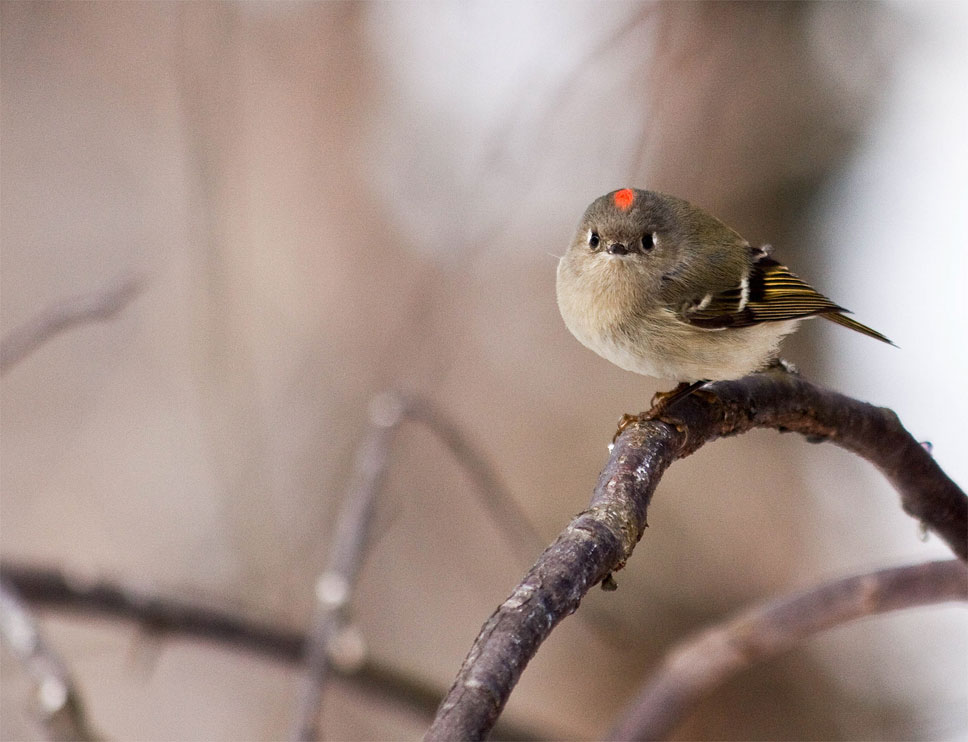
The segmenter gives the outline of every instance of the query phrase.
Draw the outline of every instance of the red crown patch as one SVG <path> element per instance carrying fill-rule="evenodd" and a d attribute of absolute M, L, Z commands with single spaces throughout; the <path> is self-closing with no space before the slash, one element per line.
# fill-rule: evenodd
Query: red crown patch
<path fill-rule="evenodd" d="M 624 211 L 631 207 L 635 199 L 635 195 L 634 190 L 627 188 L 616 191 L 613 195 L 613 201 L 616 207 L 623 211 Z"/>

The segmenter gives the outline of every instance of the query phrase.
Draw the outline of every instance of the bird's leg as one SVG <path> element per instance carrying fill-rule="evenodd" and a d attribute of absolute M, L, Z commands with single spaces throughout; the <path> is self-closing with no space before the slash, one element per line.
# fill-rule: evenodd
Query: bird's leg
<path fill-rule="evenodd" d="M 673 403 L 687 396 L 707 383 L 707 380 L 700 380 L 691 383 L 687 382 L 682 382 L 673 389 L 666 392 L 656 392 L 651 400 L 652 408 L 649 412 L 651 417 L 653 412 L 657 414 Z"/>
<path fill-rule="evenodd" d="M 673 389 L 666 392 L 656 392 L 653 396 L 651 402 L 651 409 L 638 415 L 624 414 L 618 424 L 616 432 L 613 438 L 613 442 L 632 424 L 640 420 L 658 419 L 670 405 L 686 397 L 707 384 L 709 380 L 700 380 L 693 382 L 681 382 Z M 799 375 L 799 371 L 795 365 L 776 356 L 762 368 L 762 372 L 778 372 Z"/>
<path fill-rule="evenodd" d="M 687 396 L 706 384 L 706 380 L 691 382 L 682 382 L 673 389 L 666 392 L 655 392 L 651 402 L 652 406 L 650 410 L 639 415 L 624 414 L 618 423 L 617 430 L 613 438 L 613 442 L 633 423 L 639 420 L 657 419 L 666 407 Z"/>

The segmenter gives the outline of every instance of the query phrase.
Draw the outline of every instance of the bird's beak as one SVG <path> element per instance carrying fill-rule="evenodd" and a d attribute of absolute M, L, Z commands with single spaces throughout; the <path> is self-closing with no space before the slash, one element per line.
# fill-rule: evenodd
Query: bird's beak
<path fill-rule="evenodd" d="M 612 242 L 607 245 L 606 250 L 609 255 L 628 255 L 631 251 L 626 244 L 618 242 Z"/>

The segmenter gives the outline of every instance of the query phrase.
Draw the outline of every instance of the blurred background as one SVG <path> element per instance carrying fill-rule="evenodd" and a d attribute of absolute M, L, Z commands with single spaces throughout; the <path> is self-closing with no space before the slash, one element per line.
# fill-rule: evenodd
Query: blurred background
<path fill-rule="evenodd" d="M 674 193 L 710 210 L 755 243 L 768 242 L 799 274 L 899 344 L 899 351 L 826 323 L 807 323 L 783 351 L 810 379 L 895 410 L 956 481 L 966 484 L 966 268 L 968 7 L 960 3 L 146 3 L 4 2 L 2 11 L 0 155 L 0 327 L 5 335 L 56 302 L 143 275 L 146 289 L 116 319 L 59 335 L 11 369 L 2 382 L 2 556 L 217 604 L 284 628 L 306 628 L 338 508 L 374 395 L 388 388 L 420 393 L 447 412 L 492 463 L 547 543 L 587 504 L 617 420 L 672 383 L 629 375 L 584 349 L 565 330 L 555 306 L 554 269 L 587 203 L 608 190 L 631 185 Z M 510 698 L 506 720 L 548 738 L 598 738 L 671 644 L 753 602 L 855 572 L 951 555 L 935 538 L 925 541 L 874 468 L 836 448 L 763 431 L 708 446 L 667 473 L 650 509 L 650 527 L 611 594 L 596 589 L 541 649 Z M 424 427 L 407 425 L 396 441 L 352 612 L 371 658 L 445 692 L 479 628 L 526 569 L 476 496 L 466 473 Z M 882 617 L 835 630 L 739 677 L 703 704 L 676 734 L 683 739 L 968 739 L 968 628 L 962 607 L 940 607 Z M 111 739 L 229 740 L 285 738 L 295 709 L 297 668 L 197 641 L 145 637 L 133 625 L 48 613 L 42 626 L 79 681 L 94 724 Z M 323 704 L 323 734 L 344 739 L 417 739 L 430 719 L 338 684 Z M 18 664 L 3 654 L 3 739 L 38 739 Z"/>

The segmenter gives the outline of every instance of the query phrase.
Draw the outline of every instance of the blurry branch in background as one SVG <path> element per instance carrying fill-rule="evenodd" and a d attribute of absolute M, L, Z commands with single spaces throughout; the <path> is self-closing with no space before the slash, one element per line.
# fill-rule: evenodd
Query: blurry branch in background
<path fill-rule="evenodd" d="M 622 567 L 644 532 L 649 501 L 666 467 L 712 440 L 762 427 L 796 431 L 815 442 L 829 440 L 873 462 L 899 491 L 903 509 L 941 537 L 963 561 L 968 557 L 968 500 L 891 412 L 830 392 L 785 372 L 770 372 L 710 385 L 664 408 L 658 417 L 642 416 L 618 438 L 589 505 L 542 555 L 512 594 L 486 622 L 428 733 L 427 739 L 481 739 L 491 731 L 524 667 L 559 620 L 576 610 L 584 594 L 596 583 L 613 587 L 612 572 Z M 46 730 L 55 739 L 94 739 L 67 671 L 45 644 L 22 600 L 136 621 L 151 632 L 195 636 L 306 665 L 292 738 L 317 739 L 323 692 L 331 675 L 431 714 L 439 694 L 407 676 L 367 661 L 362 642 L 353 632 L 346 613 L 368 547 L 375 502 L 382 489 L 395 433 L 406 419 L 424 424 L 470 474 L 484 503 L 513 547 L 528 558 L 541 541 L 501 479 L 455 424 L 426 400 L 387 392 L 370 402 L 370 429 L 358 449 L 352 478 L 343 497 L 326 569 L 317 580 L 315 612 L 308 635 L 252 622 L 227 612 L 144 593 L 107 582 L 85 583 L 68 579 L 56 571 L 0 563 L 2 636 L 36 682 Z M 965 568 L 959 561 L 890 570 L 844 580 L 758 608 L 676 652 L 616 730 L 617 736 L 652 736 L 669 730 L 695 702 L 734 670 L 783 650 L 810 633 L 865 615 L 966 597 Z M 105 291 L 53 306 L 4 338 L 0 344 L 0 371 L 4 372 L 62 330 L 115 316 L 142 290 L 143 280 L 132 277 Z M 524 739 L 530 734 L 504 726 L 501 736 Z"/>
<path fill-rule="evenodd" d="M 36 710 L 51 740 L 92 740 L 98 738 L 88 724 L 79 693 L 64 663 L 47 645 L 36 622 L 13 585 L 4 576 L 0 586 L 0 636 L 33 679 L 36 687 Z M 77 326 L 112 319 L 118 314 L 143 290 L 144 280 L 139 276 L 133 275 L 119 279 L 112 285 L 98 292 L 83 295 L 51 305 L 0 340 L 0 376 L 32 352 L 60 333 Z"/>
<path fill-rule="evenodd" d="M 400 425 L 408 419 L 425 425 L 469 473 L 485 504 L 514 548 L 529 561 L 542 545 L 540 538 L 490 464 L 468 441 L 455 423 L 426 400 L 388 392 L 376 396 L 370 403 L 370 428 L 357 450 L 353 474 L 342 499 L 327 566 L 316 582 L 316 607 L 310 632 L 306 635 L 253 622 L 228 612 L 143 592 L 106 581 L 88 582 L 69 578 L 53 570 L 2 562 L 0 575 L 33 603 L 135 621 L 150 633 L 193 636 L 306 665 L 292 736 L 296 739 L 316 739 L 323 693 L 328 679 L 335 675 L 371 692 L 424 711 L 430 718 L 443 694 L 393 670 L 368 661 L 361 642 L 348 624 L 347 609 L 368 545 L 375 503 L 382 489 L 394 436 Z M 529 731 L 504 727 L 504 737 L 531 739 Z"/>
<path fill-rule="evenodd" d="M 45 607 L 82 614 L 136 622 L 145 633 L 160 637 L 191 638 L 217 643 L 228 648 L 256 653 L 275 660 L 294 664 L 302 661 L 307 635 L 301 632 L 254 621 L 232 612 L 170 596 L 163 596 L 107 580 L 89 580 L 65 574 L 57 570 L 5 561 L 0 564 L 0 577 L 18 591 L 23 599 L 36 607 Z M 399 671 L 371 661 L 365 661 L 351 673 L 337 665 L 333 669 L 342 681 L 373 695 L 414 709 L 431 717 L 442 695 L 441 689 L 428 686 Z M 503 726 L 503 736 L 529 740 L 533 736 L 522 729 Z"/>
<path fill-rule="evenodd" d="M 609 734 L 611 740 L 649 740 L 665 738 L 701 700 L 734 675 L 753 664 L 779 655 L 815 633 L 858 618 L 913 607 L 958 600 L 968 600 L 968 567 L 957 559 L 889 569 L 829 582 L 813 589 L 767 602 L 744 612 L 727 623 L 712 628 L 678 646 L 668 653 L 662 665 L 648 681 Z"/>
<path fill-rule="evenodd" d="M 468 441 L 457 426 L 425 399 L 385 391 L 372 399 L 369 408 L 370 428 L 357 450 L 351 479 L 341 499 L 341 507 L 331 541 L 328 564 L 316 581 L 314 614 L 305 650 L 305 674 L 301 684 L 295 719 L 291 732 L 292 740 L 314 740 L 320 737 L 319 723 L 323 694 L 328 677 L 335 667 L 351 673 L 365 659 L 362 641 L 348 623 L 347 610 L 367 548 L 376 500 L 382 490 L 394 435 L 401 424 L 408 419 L 422 423 L 445 445 L 457 462 L 469 472 L 481 498 L 512 546 L 529 562 L 543 545 L 539 536 L 493 469 Z"/>
<path fill-rule="evenodd" d="M 145 622 L 156 630 L 183 632 L 296 658 L 298 647 L 305 646 L 306 671 L 292 734 L 294 739 L 316 739 L 323 688 L 332 669 L 343 676 L 355 674 L 410 703 L 423 699 L 430 714 L 440 696 L 392 674 L 366 665 L 362 644 L 347 623 L 346 611 L 366 550 L 375 501 L 381 491 L 394 433 L 405 418 L 420 422 L 431 430 L 472 477 L 482 499 L 515 550 L 529 560 L 543 543 L 491 466 L 465 438 L 458 427 L 427 401 L 390 392 L 375 397 L 370 406 L 371 430 L 358 451 L 352 480 L 344 495 L 327 566 L 316 582 L 316 610 L 307 640 L 246 623 L 243 619 L 173 601 L 139 595 L 115 586 L 99 585 L 89 591 L 75 590 L 59 575 L 2 566 L 5 575 L 13 571 L 31 591 L 31 596 L 43 602 L 54 600 Z M 89 738 L 74 692 L 62 664 L 47 652 L 32 619 L 11 588 L 4 590 L 2 603 L 3 635 L 37 679 L 49 729 L 55 723 L 73 723 L 64 738 Z M 0 374 L 8 370 L 57 334 L 82 324 L 112 319 L 143 290 L 143 278 L 130 275 L 101 292 L 80 296 L 49 307 L 0 340 Z"/>
<path fill-rule="evenodd" d="M 164 596 L 108 580 L 91 580 L 67 574 L 55 569 L 4 561 L 0 565 L 0 577 L 20 593 L 23 599 L 36 608 L 48 608 L 94 617 L 109 618 L 137 623 L 145 634 L 167 638 L 189 638 L 212 642 L 231 649 L 255 653 L 274 660 L 294 664 L 302 662 L 308 637 L 305 633 L 252 620 L 233 612 L 171 596 Z M 443 690 L 422 683 L 406 673 L 367 659 L 351 671 L 336 663 L 331 670 L 342 682 L 375 696 L 413 709 L 431 718 L 443 694 Z M 498 729 L 504 738 L 532 739 L 535 735 L 518 727 L 503 725 Z"/>
<path fill-rule="evenodd" d="M 0 374 L 4 374 L 17 363 L 54 336 L 75 326 L 112 319 L 142 292 L 145 283 L 142 277 L 135 275 L 125 277 L 99 292 L 78 296 L 50 306 L 8 334 L 0 340 Z"/>
<path fill-rule="evenodd" d="M 32 680 L 35 688 L 33 710 L 43 726 L 49 738 L 55 740 L 94 740 L 99 738 L 88 725 L 79 693 L 63 662 L 45 641 L 36 622 L 18 594 L 16 588 L 3 577 L 0 581 L 0 635 Z"/>
<path fill-rule="evenodd" d="M 366 663 L 362 643 L 348 624 L 346 611 L 366 550 L 375 501 L 382 488 L 394 433 L 407 418 L 425 425 L 469 472 L 486 507 L 514 548 L 528 561 L 543 546 L 541 539 L 494 470 L 461 433 L 460 428 L 427 401 L 388 392 L 373 398 L 370 407 L 371 431 L 358 449 L 353 477 L 343 497 L 327 568 L 316 582 L 316 608 L 311 631 L 306 638 L 250 623 L 228 614 L 103 583 L 84 588 L 53 572 L 2 564 L 3 574 L 21 585 L 35 601 L 56 603 L 140 621 L 155 631 L 185 633 L 297 660 L 302 654 L 307 665 L 292 735 L 294 739 L 315 739 L 319 737 L 318 722 L 324 687 L 331 672 L 351 677 L 432 714 L 441 696 L 398 674 Z M 51 306 L 0 340 L 0 373 L 4 373 L 44 343 L 64 331 L 77 326 L 114 317 L 144 289 L 142 278 L 133 275 L 100 292 L 78 297 Z M 76 697 L 62 664 L 46 651 L 32 619 L 11 588 L 3 593 L 4 636 L 35 676 L 44 667 L 46 675 L 38 681 L 49 724 L 73 723 L 63 738 L 89 738 Z M 38 657 L 22 654 L 33 646 Z M 526 738 L 530 735 L 519 730 L 511 736 Z M 58 696 L 52 678 L 61 679 Z"/>
<path fill-rule="evenodd" d="M 546 542 L 533 526 L 526 512 L 521 509 L 511 491 L 503 482 L 496 470 L 478 450 L 472 446 L 457 424 L 439 409 L 424 398 L 410 397 L 407 402 L 406 415 L 414 421 L 422 424 L 435 435 L 469 476 L 476 488 L 480 501 L 490 511 L 490 515 L 512 549 L 525 564 L 530 563 L 545 546 Z"/>
<path fill-rule="evenodd" d="M 388 393 L 371 401 L 369 414 L 371 427 L 366 437 L 358 447 L 350 482 L 340 502 L 340 510 L 330 544 L 329 563 L 317 579 L 315 587 L 314 613 L 304 652 L 305 673 L 300 685 L 295 721 L 290 735 L 293 740 L 316 740 L 319 736 L 319 720 L 324 688 L 334 665 L 359 666 L 364 658 L 363 646 L 347 624 L 346 612 L 365 554 L 377 496 L 382 487 L 388 463 L 392 439 L 403 418 L 405 406 L 401 398 Z"/>
<path fill-rule="evenodd" d="M 348 625 L 347 609 L 368 544 L 375 503 L 384 481 L 393 437 L 405 415 L 406 402 L 394 393 L 385 393 L 371 401 L 369 410 L 370 430 L 358 448 L 350 482 L 340 502 L 340 511 L 331 540 L 328 566 L 316 581 L 314 613 L 304 652 L 304 676 L 301 682 L 295 720 L 291 733 L 293 740 L 314 740 L 319 738 L 319 721 L 324 689 L 333 666 L 359 666 L 365 657 L 362 643 Z"/>
<path fill-rule="evenodd" d="M 555 626 L 578 608 L 582 597 L 594 584 L 613 585 L 611 573 L 624 565 L 645 530 L 648 504 L 663 473 L 675 460 L 690 455 L 709 441 L 763 427 L 800 432 L 813 442 L 830 441 L 874 463 L 900 494 L 903 509 L 941 537 L 963 561 L 968 557 L 968 498 L 934 461 L 926 449 L 910 436 L 894 413 L 821 388 L 785 371 L 770 371 L 732 381 L 712 383 L 664 408 L 657 420 L 644 414 L 618 437 L 596 487 L 589 508 L 574 519 L 542 555 L 503 604 L 485 622 L 425 738 L 429 740 L 483 739 L 493 726 L 523 670 Z"/>

